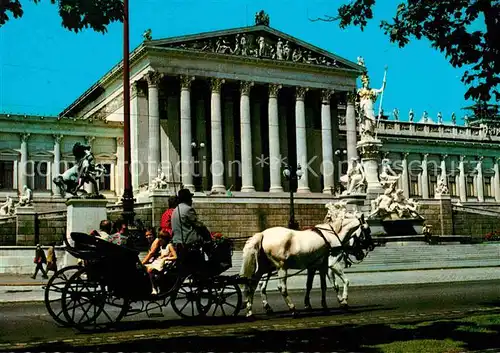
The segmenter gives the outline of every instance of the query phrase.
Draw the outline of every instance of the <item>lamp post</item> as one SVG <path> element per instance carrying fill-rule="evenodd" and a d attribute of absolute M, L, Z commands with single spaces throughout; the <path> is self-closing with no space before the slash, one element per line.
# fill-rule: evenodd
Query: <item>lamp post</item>
<path fill-rule="evenodd" d="M 339 185 L 340 177 L 343 172 L 341 166 L 339 162 L 342 162 L 344 158 L 342 157 L 348 154 L 346 149 L 340 150 L 342 149 L 338 149 L 336 150 L 335 150 L 334 154 L 336 158 L 337 168 L 336 167 L 337 176 L 334 181 L 334 188 L 335 192 L 337 192 L 341 193 L 342 189 L 339 189 Z"/>
<path fill-rule="evenodd" d="M 289 219 L 288 228 L 298 230 L 299 226 L 298 222 L 295 220 L 294 205 L 294 199 L 293 194 L 296 183 L 295 182 L 299 180 L 303 174 L 300 164 L 298 164 L 296 169 L 295 169 L 289 165 L 286 165 L 284 171 L 283 169 L 283 174 L 289 182 L 290 202 L 290 214 Z"/>
<path fill-rule="evenodd" d="M 195 181 L 193 181 L 193 182 L 195 186 L 195 191 L 200 191 L 200 189 L 203 190 L 203 185 L 202 176 L 200 175 L 199 156 L 199 151 L 205 147 L 205 143 L 201 142 L 192 141 L 191 146 L 193 152 L 194 166 L 194 175 Z"/>
<path fill-rule="evenodd" d="M 123 82 L 124 112 L 124 190 L 122 198 L 123 209 L 122 216 L 127 225 L 132 225 L 134 220 L 134 207 L 133 188 L 131 182 L 131 170 L 130 172 L 131 160 L 130 133 L 130 89 L 129 56 L 129 0 L 124 0 L 123 3 L 124 8 L 123 21 Z"/>

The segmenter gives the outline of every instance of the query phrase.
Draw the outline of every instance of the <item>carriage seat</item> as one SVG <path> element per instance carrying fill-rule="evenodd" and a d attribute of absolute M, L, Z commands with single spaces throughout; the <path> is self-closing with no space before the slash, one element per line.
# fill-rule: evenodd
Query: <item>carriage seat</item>
<path fill-rule="evenodd" d="M 66 249 L 74 256 L 86 260 L 93 260 L 105 257 L 119 259 L 134 259 L 134 261 L 138 260 L 139 251 L 131 249 L 122 245 L 118 245 L 88 234 L 80 232 L 71 232 L 70 235 L 76 246 L 72 247 L 67 243 L 68 248 Z"/>

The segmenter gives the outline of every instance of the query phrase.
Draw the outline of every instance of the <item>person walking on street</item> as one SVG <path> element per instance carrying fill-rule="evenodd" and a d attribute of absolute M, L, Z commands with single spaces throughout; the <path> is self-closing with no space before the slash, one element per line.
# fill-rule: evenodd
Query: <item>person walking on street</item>
<path fill-rule="evenodd" d="M 43 264 L 47 263 L 47 261 L 45 253 L 40 244 L 37 244 L 36 248 L 35 253 L 34 263 L 36 264 L 34 275 L 31 278 L 36 279 L 37 274 L 39 270 L 40 270 L 42 274 L 42 278 L 47 279 L 48 277 L 46 272 L 43 267 Z"/>
<path fill-rule="evenodd" d="M 53 242 L 50 244 L 50 248 L 48 249 L 47 256 L 47 272 L 50 271 L 56 272 L 57 270 L 57 259 L 55 249 L 55 242 Z"/>

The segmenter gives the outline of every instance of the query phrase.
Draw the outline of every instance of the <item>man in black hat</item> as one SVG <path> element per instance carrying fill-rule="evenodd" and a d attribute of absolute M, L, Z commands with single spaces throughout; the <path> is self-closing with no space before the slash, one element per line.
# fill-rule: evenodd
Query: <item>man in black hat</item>
<path fill-rule="evenodd" d="M 209 233 L 206 227 L 199 221 L 196 213 L 192 206 L 192 202 L 193 194 L 187 189 L 181 189 L 178 193 L 178 205 L 174 211 L 171 219 L 173 235 L 172 242 L 176 248 L 178 257 L 178 262 L 183 263 L 193 270 L 192 266 L 201 266 L 203 259 L 203 255 L 200 249 L 206 234 Z"/>

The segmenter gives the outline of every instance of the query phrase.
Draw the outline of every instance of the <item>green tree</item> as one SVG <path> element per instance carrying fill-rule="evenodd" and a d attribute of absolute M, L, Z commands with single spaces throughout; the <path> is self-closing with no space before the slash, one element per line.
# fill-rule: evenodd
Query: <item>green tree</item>
<path fill-rule="evenodd" d="M 123 4 L 122 0 L 50 0 L 52 4 L 57 4 L 62 21 L 62 26 L 72 31 L 77 32 L 86 28 L 90 28 L 98 32 L 105 33 L 109 24 L 116 21 L 121 21 L 123 17 Z M 20 0 L 0 0 L 0 27 L 6 23 L 9 19 L 9 14 L 14 18 L 20 18 L 23 14 L 23 9 Z M 37 3 L 41 0 L 30 0 Z"/>
<path fill-rule="evenodd" d="M 412 37 L 417 39 L 426 38 L 430 41 L 433 47 L 444 53 L 453 67 L 463 67 L 467 68 L 461 80 L 468 88 L 464 98 L 471 98 L 480 102 L 487 102 L 494 98 L 500 100 L 499 88 L 500 81 L 500 0 L 409 0 L 398 5 L 395 10 L 395 15 L 390 21 L 382 20 L 380 26 L 389 37 L 391 42 L 397 43 L 401 47 L 407 45 Z M 343 29 L 351 25 L 358 26 L 363 30 L 372 16 L 376 0 L 352 0 L 348 4 L 340 5 L 336 16 L 327 16 L 315 20 L 330 21 L 339 21 L 339 27 Z"/>

